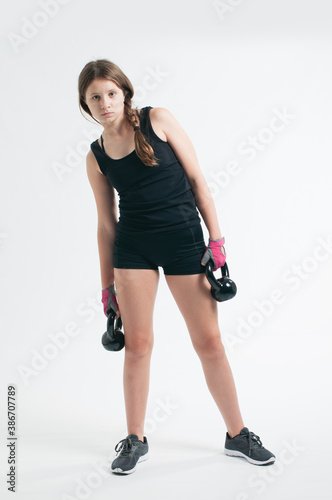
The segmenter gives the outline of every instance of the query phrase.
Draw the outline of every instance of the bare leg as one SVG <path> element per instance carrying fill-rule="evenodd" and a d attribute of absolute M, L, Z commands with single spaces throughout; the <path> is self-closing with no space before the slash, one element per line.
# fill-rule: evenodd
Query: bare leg
<path fill-rule="evenodd" d="M 191 275 L 164 275 L 173 296 L 183 316 L 189 331 L 194 348 L 200 359 L 208 387 L 214 399 L 225 422 L 229 435 L 234 438 L 244 426 L 237 397 L 236 389 L 231 369 L 221 340 L 218 322 L 218 304 L 211 295 L 210 286 L 204 273 Z"/>
<path fill-rule="evenodd" d="M 118 303 L 125 336 L 125 354 L 123 380 L 128 434 L 136 434 L 140 440 L 143 440 L 145 416 L 149 389 L 150 362 L 153 345 L 153 310 L 159 279 L 159 271 L 144 269 L 123 269 L 115 268 L 114 272 Z"/>

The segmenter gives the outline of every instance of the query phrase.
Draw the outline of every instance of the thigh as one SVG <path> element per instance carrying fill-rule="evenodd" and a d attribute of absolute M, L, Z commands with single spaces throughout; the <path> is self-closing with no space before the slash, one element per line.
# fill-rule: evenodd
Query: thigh
<path fill-rule="evenodd" d="M 126 338 L 126 346 L 132 339 L 143 340 L 149 338 L 153 335 L 153 314 L 154 306 L 159 280 L 159 270 L 145 269 L 122 269 L 114 268 L 114 275 L 117 298 L 120 313 Z"/>
<path fill-rule="evenodd" d="M 203 348 L 208 340 L 214 341 L 220 339 L 220 333 L 218 321 L 218 304 L 211 294 L 211 287 L 204 274 L 192 274 L 190 275 L 165 275 L 165 279 L 172 294 L 186 323 L 193 344 L 195 348 Z"/>

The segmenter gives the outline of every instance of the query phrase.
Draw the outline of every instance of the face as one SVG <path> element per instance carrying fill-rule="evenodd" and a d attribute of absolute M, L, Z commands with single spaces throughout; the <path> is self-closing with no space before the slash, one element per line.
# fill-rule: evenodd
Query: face
<path fill-rule="evenodd" d="M 86 93 L 86 102 L 93 116 L 102 124 L 112 121 L 123 114 L 124 106 L 124 93 L 113 81 L 105 79 L 94 79 L 88 87 Z"/>

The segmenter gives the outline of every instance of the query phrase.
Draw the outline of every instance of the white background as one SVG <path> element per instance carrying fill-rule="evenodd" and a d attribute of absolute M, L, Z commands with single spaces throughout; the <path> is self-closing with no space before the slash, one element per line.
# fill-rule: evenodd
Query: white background
<path fill-rule="evenodd" d="M 331 440 L 330 429 L 331 331 L 330 296 L 332 241 L 331 212 L 331 89 L 332 9 L 329 1 L 233 0 L 216 3 L 201 0 L 120 2 L 96 1 L 25 2 L 6 3 L 6 15 L 2 20 L 1 136 L 2 142 L 0 241 L 1 269 L 1 497 L 12 498 L 7 491 L 7 385 L 13 383 L 17 391 L 17 499 L 115 498 L 178 499 L 305 499 L 326 500 L 331 497 L 328 480 Z M 133 475 L 122 477 L 96 471 L 97 463 L 106 465 L 116 443 L 126 436 L 122 375 L 124 352 L 105 352 L 100 341 L 106 325 L 100 302 L 100 277 L 96 231 L 97 216 L 94 197 L 86 175 L 85 158 L 91 142 L 100 135 L 103 128 L 86 120 L 79 111 L 77 85 L 79 73 L 87 62 L 104 57 L 119 65 L 135 87 L 134 106 L 164 107 L 170 110 L 192 140 L 215 203 L 221 230 L 225 236 L 229 270 L 239 290 L 235 299 L 218 306 L 221 333 L 233 372 L 245 425 L 261 437 L 264 445 L 278 456 L 273 467 L 256 467 L 243 460 L 223 455 L 226 427 L 208 390 L 183 319 L 165 281 L 162 267 L 154 317 L 155 338 L 146 426 L 151 456 Z M 68 345 L 56 349 L 50 335 L 62 334 Z M 258 142 L 251 159 L 243 150 L 254 136 Z M 292 116 L 276 122 L 281 130 L 274 132 L 270 124 L 276 113 Z M 226 175 L 232 161 L 238 175 Z M 168 412 L 160 410 L 167 402 L 172 405 Z M 76 336 L 64 334 L 72 325 Z M 279 304 L 270 300 L 278 291 Z M 209 236 L 202 220 L 206 242 Z"/>

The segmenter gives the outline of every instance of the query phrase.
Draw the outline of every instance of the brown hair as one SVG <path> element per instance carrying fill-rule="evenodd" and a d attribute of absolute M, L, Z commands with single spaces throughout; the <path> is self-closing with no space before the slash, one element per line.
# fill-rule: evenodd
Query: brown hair
<path fill-rule="evenodd" d="M 79 104 L 79 108 L 83 117 L 82 109 L 98 123 L 101 123 L 93 117 L 89 108 L 86 103 L 85 98 L 86 91 L 88 87 L 94 79 L 105 79 L 113 81 L 123 92 L 125 98 L 124 102 L 125 110 L 125 114 L 130 124 L 134 127 L 139 125 L 139 115 L 137 108 L 133 109 L 131 100 L 134 94 L 134 90 L 130 81 L 127 77 L 117 65 L 107 59 L 99 59 L 97 60 L 88 62 L 81 71 L 78 80 Z M 150 166 L 158 166 L 158 159 L 155 157 L 153 149 L 150 144 L 146 141 L 144 136 L 140 129 L 135 130 L 135 150 L 138 156 L 145 165 Z"/>

